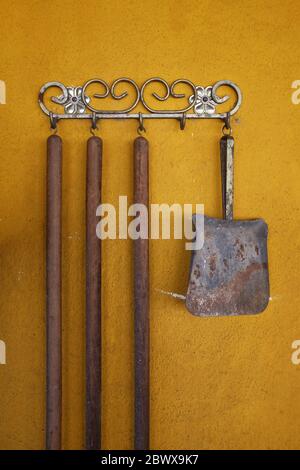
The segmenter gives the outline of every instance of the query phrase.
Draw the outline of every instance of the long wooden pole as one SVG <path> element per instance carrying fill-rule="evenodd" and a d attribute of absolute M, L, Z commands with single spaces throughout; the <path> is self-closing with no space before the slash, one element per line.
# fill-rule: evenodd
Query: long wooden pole
<path fill-rule="evenodd" d="M 61 450 L 61 427 L 62 405 L 62 382 L 61 345 L 62 341 L 61 324 L 61 223 L 62 201 L 62 141 L 59 136 L 53 135 L 48 138 L 47 145 L 47 219 L 46 252 L 46 286 L 47 348 L 47 385 L 46 408 L 46 448 L 49 450 Z"/>
<path fill-rule="evenodd" d="M 94 135 L 88 140 L 87 147 L 86 190 L 86 449 L 91 450 L 101 448 L 101 243 L 96 234 L 96 210 L 101 201 L 101 178 L 102 156 L 102 140 Z"/>
<path fill-rule="evenodd" d="M 149 244 L 148 239 L 140 238 L 134 241 L 134 283 L 135 333 L 135 450 L 145 450 L 149 449 Z M 148 141 L 142 137 L 138 137 L 134 143 L 134 203 L 144 204 L 148 209 L 149 199 L 149 172 L 148 168 L 149 152 L 149 148 Z"/>

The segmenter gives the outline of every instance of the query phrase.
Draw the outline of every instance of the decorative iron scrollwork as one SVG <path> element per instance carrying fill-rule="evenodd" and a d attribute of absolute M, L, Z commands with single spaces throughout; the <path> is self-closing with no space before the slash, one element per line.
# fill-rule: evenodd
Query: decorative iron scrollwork
<path fill-rule="evenodd" d="M 123 77 L 113 81 L 110 85 L 102 79 L 91 79 L 82 86 L 66 86 L 59 82 L 49 82 L 42 86 L 39 95 L 39 104 L 44 113 L 48 116 L 54 116 L 56 120 L 71 118 L 123 119 L 130 118 L 139 119 L 141 115 L 143 119 L 160 118 L 173 118 L 178 119 L 182 122 L 188 119 L 210 118 L 223 119 L 236 113 L 241 105 L 242 97 L 239 87 L 232 82 L 227 80 L 219 81 L 213 85 L 205 86 L 196 85 L 187 79 L 179 79 L 169 83 L 164 79 L 156 77 L 148 79 L 139 87 L 134 80 Z M 152 104 L 153 98 L 159 103 L 165 103 L 172 98 L 179 103 L 185 103 L 177 109 L 156 109 L 149 102 L 149 89 L 157 84 L 164 90 L 162 94 L 152 91 Z M 92 104 L 96 100 L 103 102 L 107 97 L 120 102 L 125 98 L 129 99 L 131 96 L 129 92 L 130 87 L 133 92 L 132 102 L 124 108 L 111 110 Z M 227 95 L 219 96 L 219 92 L 221 87 L 227 87 L 234 91 L 235 101 L 228 111 L 221 113 L 217 111 L 218 106 L 232 99 Z M 58 88 L 61 93 L 57 96 L 52 96 L 49 101 L 61 106 L 63 112 L 59 113 L 52 111 L 45 103 L 45 93 L 52 88 Z M 189 88 L 189 93 L 177 93 L 180 87 Z M 92 85 L 99 87 L 99 92 L 90 92 Z M 142 107 L 142 110 L 137 110 L 138 106 Z"/>

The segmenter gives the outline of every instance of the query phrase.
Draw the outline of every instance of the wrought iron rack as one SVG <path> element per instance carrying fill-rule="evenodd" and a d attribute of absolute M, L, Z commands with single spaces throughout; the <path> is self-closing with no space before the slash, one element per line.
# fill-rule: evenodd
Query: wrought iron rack
<path fill-rule="evenodd" d="M 210 86 L 199 86 L 186 79 L 179 79 L 169 83 L 163 79 L 156 77 L 146 80 L 140 88 L 134 80 L 123 77 L 113 81 L 111 85 L 101 79 L 91 79 L 82 86 L 66 86 L 59 82 L 48 82 L 41 87 L 38 100 L 42 111 L 49 117 L 51 128 L 55 129 L 59 120 L 68 119 L 90 119 L 92 123 L 92 129 L 96 129 L 98 121 L 104 119 L 136 119 L 139 123 L 138 131 L 145 131 L 144 120 L 149 119 L 175 119 L 179 121 L 181 130 L 185 129 L 186 119 L 219 119 L 225 122 L 226 129 L 230 127 L 230 118 L 239 110 L 242 100 L 241 88 L 229 80 L 221 80 Z M 117 110 L 107 110 L 96 108 L 92 103 L 93 99 L 104 99 L 108 97 L 118 101 L 130 96 L 128 91 L 124 90 L 124 85 L 132 90 L 134 96 L 132 104 L 125 109 Z M 150 85 L 159 86 L 164 90 L 163 95 L 153 91 L 152 95 L 158 102 L 165 102 L 170 98 L 185 100 L 185 107 L 170 110 L 154 109 L 149 104 L 149 89 Z M 228 87 L 234 91 L 233 103 L 227 112 L 217 112 L 218 106 L 232 99 L 227 95 L 219 96 L 220 87 Z M 49 110 L 49 103 L 45 104 L 45 94 L 51 88 L 58 88 L 60 92 L 59 96 L 51 96 L 50 101 L 62 107 L 64 112 L 60 113 Z M 190 88 L 190 94 L 175 92 L 182 86 Z M 89 91 L 93 85 L 98 87 L 100 92 L 91 94 Z M 138 104 L 142 106 L 143 112 L 137 112 Z"/>

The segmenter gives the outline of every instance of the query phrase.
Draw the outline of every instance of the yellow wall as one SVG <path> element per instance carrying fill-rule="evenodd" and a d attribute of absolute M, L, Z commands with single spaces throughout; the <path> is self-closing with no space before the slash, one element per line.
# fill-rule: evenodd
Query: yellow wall
<path fill-rule="evenodd" d="M 291 103 L 291 83 L 299 77 L 300 5 L 294 1 L 169 1 L 84 1 L 0 0 L 0 77 L 7 85 L 7 105 L 0 105 L 0 268 L 0 339 L 7 343 L 7 365 L 0 365 L 0 449 L 42 449 L 44 444 L 45 391 L 45 249 L 45 144 L 50 124 L 37 105 L 38 90 L 43 83 L 54 79 L 77 86 L 93 76 L 110 80 L 124 75 L 140 82 L 155 75 L 171 80 L 184 76 L 199 84 L 207 85 L 224 78 L 239 83 L 245 99 L 233 128 L 237 143 L 235 172 L 236 192 L 235 216 L 243 218 L 265 217 L 270 229 L 269 250 L 272 301 L 262 316 L 202 319 L 189 315 L 183 304 L 159 293 L 157 289 L 185 293 L 188 276 L 189 253 L 185 251 L 183 241 L 151 241 L 151 446 L 158 449 L 211 448 L 300 448 L 300 367 L 291 363 L 291 342 L 300 337 L 299 306 L 299 251 L 300 107 Z M 64 142 L 63 283 L 64 378 L 63 383 L 63 448 L 75 449 L 83 446 L 84 369 L 84 243 L 85 149 L 90 127 L 82 122 L 61 122 L 59 129 Z M 133 337 L 131 241 L 109 241 L 103 243 L 103 356 L 103 447 L 108 448 L 133 448 Z M 208 215 L 221 216 L 218 158 L 219 122 L 188 122 L 185 132 L 180 132 L 177 122 L 147 122 L 147 135 L 151 144 L 151 202 L 203 202 Z M 101 135 L 105 141 L 103 201 L 117 203 L 119 194 L 132 194 L 132 143 L 136 135 L 137 122 L 101 122 Z"/>

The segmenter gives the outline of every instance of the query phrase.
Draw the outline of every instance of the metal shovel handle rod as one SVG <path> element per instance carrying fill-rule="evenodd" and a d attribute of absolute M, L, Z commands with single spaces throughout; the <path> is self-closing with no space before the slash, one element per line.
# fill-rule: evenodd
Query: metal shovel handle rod
<path fill-rule="evenodd" d="M 221 138 L 220 143 L 221 170 L 222 194 L 223 218 L 226 220 L 233 220 L 233 207 L 234 185 L 234 141 L 233 137 L 229 135 L 226 135 Z"/>
<path fill-rule="evenodd" d="M 101 448 L 101 243 L 96 234 L 96 211 L 101 201 L 102 141 L 99 137 L 93 136 L 88 140 L 87 147 L 86 188 L 86 429 L 85 433 L 86 437 L 86 449 L 91 450 L 96 450 Z"/>
<path fill-rule="evenodd" d="M 49 450 L 60 450 L 61 446 L 62 391 L 62 358 L 61 347 L 62 341 L 61 318 L 61 227 L 62 199 L 62 142 L 59 136 L 53 135 L 48 138 L 47 145 L 47 217 L 46 240 L 46 312 L 47 362 L 46 367 L 47 371 L 46 418 L 46 448 Z"/>
<path fill-rule="evenodd" d="M 140 238 L 134 241 L 134 312 L 135 334 L 135 450 L 145 450 L 149 449 L 149 244 L 148 239 Z M 148 158 L 149 148 L 148 141 L 143 137 L 138 137 L 134 143 L 134 202 L 137 204 L 144 204 L 148 209 L 149 197 L 149 156 Z"/>

